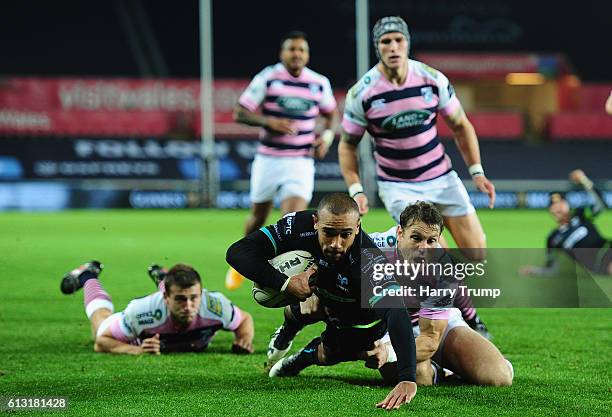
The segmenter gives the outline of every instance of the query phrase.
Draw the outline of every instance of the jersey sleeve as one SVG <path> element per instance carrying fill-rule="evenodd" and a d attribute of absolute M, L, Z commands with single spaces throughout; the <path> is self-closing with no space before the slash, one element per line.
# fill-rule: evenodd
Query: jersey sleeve
<path fill-rule="evenodd" d="M 306 217 L 312 216 L 312 212 L 294 212 L 286 215 L 275 224 L 261 228 L 230 246 L 226 255 L 227 262 L 245 277 L 261 285 L 280 291 L 288 277 L 271 266 L 268 261 L 279 254 L 295 249 L 295 240 L 299 235 L 297 222 L 313 222 Z"/>
<path fill-rule="evenodd" d="M 438 110 L 442 116 L 450 116 L 456 113 L 461 108 L 461 104 L 458 99 L 452 85 L 446 76 L 441 71 L 437 71 L 436 81 L 438 88 L 439 101 L 438 106 Z"/>
<path fill-rule="evenodd" d="M 212 315 L 217 316 L 222 323 L 224 329 L 232 331 L 236 330 L 242 321 L 242 311 L 232 303 L 224 294 L 217 292 L 211 292 L 203 291 L 202 298 L 206 308 Z"/>
<path fill-rule="evenodd" d="M 139 335 L 140 331 L 136 317 L 137 316 L 135 302 L 132 300 L 121 314 L 120 319 L 112 323 L 110 327 L 113 339 L 123 342 L 128 343 L 136 339 Z"/>
<path fill-rule="evenodd" d="M 360 92 L 364 88 L 359 85 L 364 81 L 361 81 L 350 89 L 346 96 L 342 123 L 342 127 L 345 132 L 351 135 L 360 136 L 365 133 L 367 125 L 365 114 Z"/>
<path fill-rule="evenodd" d="M 266 96 L 267 82 L 265 75 L 269 70 L 266 68 L 254 77 L 245 91 L 244 91 L 237 102 L 251 112 L 255 112 Z"/>
<path fill-rule="evenodd" d="M 323 85 L 322 98 L 319 104 L 320 111 L 323 113 L 330 113 L 335 109 L 337 105 L 329 80 L 325 77 L 323 80 Z"/>

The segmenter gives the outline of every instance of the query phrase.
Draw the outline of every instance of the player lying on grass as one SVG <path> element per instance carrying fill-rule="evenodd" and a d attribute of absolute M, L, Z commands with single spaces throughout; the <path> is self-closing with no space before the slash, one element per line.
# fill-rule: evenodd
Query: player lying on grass
<path fill-rule="evenodd" d="M 197 352 L 205 349 L 217 331 L 222 329 L 234 332 L 235 337 L 231 350 L 236 353 L 253 353 L 254 324 L 251 315 L 235 306 L 221 293 L 208 291 L 202 288 L 199 274 L 193 267 L 183 264 L 177 264 L 167 271 L 158 267 L 149 267 L 149 274 L 158 286 L 159 291 L 145 297 L 132 300 L 124 311 L 116 313 L 110 296 L 103 288 L 98 278 L 103 266 L 99 261 L 92 261 L 82 265 L 65 275 L 61 283 L 61 291 L 65 294 L 72 294 L 82 287 L 84 291 L 84 301 L 86 314 L 90 321 L 95 338 L 94 351 L 99 352 L 135 354 L 157 354 L 173 352 Z"/>
<path fill-rule="evenodd" d="M 470 328 L 463 320 L 458 310 L 454 308 L 430 308 L 425 306 L 437 306 L 452 305 L 452 300 L 436 299 L 426 299 L 420 310 L 414 310 L 411 315 L 413 332 L 416 338 L 417 384 L 424 385 L 440 382 L 442 366 L 452 371 L 465 382 L 482 385 L 507 386 L 512 384 L 513 374 L 512 366 L 492 343 Z M 389 244 L 385 247 L 395 249 L 389 256 L 391 264 L 400 259 L 412 262 L 415 257 L 430 257 L 439 247 L 439 240 L 443 227 L 443 217 L 437 208 L 430 203 L 418 202 L 409 206 L 401 213 L 400 224 L 397 228 L 397 246 Z M 277 363 L 271 369 L 289 367 L 299 353 L 280 360 L 289 351 L 293 338 L 305 326 L 324 319 L 325 313 L 316 296 L 312 296 L 305 302 L 285 307 L 285 322 L 274 334 L 269 344 L 268 359 L 270 363 Z M 395 350 L 386 335 L 366 355 L 366 366 L 379 369 L 387 382 L 398 381 L 395 360 Z M 443 255 L 440 259 L 449 262 Z"/>
<path fill-rule="evenodd" d="M 239 272 L 262 286 L 285 291 L 303 301 L 315 292 L 324 307 L 326 327 L 324 332 L 305 346 L 291 361 L 270 370 L 270 376 L 285 376 L 296 375 L 303 369 L 312 365 L 327 366 L 346 361 L 365 359 L 367 351 L 374 348 L 374 343 L 388 331 L 398 354 L 398 382 L 386 398 L 376 406 L 389 410 L 398 408 L 412 399 L 416 393 L 416 360 L 414 337 L 410 331 L 410 320 L 401 298 L 394 300 L 371 298 L 366 309 L 361 306 L 361 290 L 370 293 L 375 284 L 387 289 L 399 286 L 393 276 L 386 276 L 379 281 L 373 282 L 373 269 L 375 264 L 386 260 L 383 254 L 360 227 L 359 209 L 356 202 L 346 194 L 336 193 L 325 196 L 318 205 L 317 211 L 303 211 L 286 215 L 274 225 L 268 226 L 250 234 L 232 245 L 227 252 L 227 262 Z M 310 252 L 317 264 L 305 272 L 289 277 L 273 268 L 267 261 L 279 254 L 298 249 Z M 362 251 L 368 251 L 372 261 L 365 264 L 360 263 Z M 316 273 L 312 287 L 308 280 Z"/>
<path fill-rule="evenodd" d="M 601 213 L 606 207 L 599 191 L 594 187 L 593 183 L 581 169 L 572 171 L 569 175 L 570 180 L 574 183 L 582 186 L 593 199 L 594 204 L 570 210 L 569 204 L 562 192 L 551 192 L 549 211 L 559 225 L 549 236 L 547 240 L 548 255 L 545 266 L 526 266 L 521 269 L 522 275 L 539 276 L 553 275 L 558 269 L 559 264 L 558 251 L 563 250 L 578 262 L 594 273 L 605 275 L 612 275 L 612 241 L 601 236 L 594 223 L 595 217 Z"/>

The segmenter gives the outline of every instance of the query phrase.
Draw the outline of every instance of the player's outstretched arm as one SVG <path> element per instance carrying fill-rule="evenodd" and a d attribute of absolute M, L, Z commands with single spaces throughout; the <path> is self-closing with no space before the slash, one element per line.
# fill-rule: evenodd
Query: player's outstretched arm
<path fill-rule="evenodd" d="M 161 354 L 159 336 L 157 333 L 153 338 L 144 339 L 140 346 L 132 345 L 118 340 L 113 337 L 110 328 L 100 335 L 96 337 L 94 348 L 95 352 L 122 354 L 126 354 L 139 355 L 144 353 L 148 353 L 157 355 Z"/>
<path fill-rule="evenodd" d="M 453 133 L 456 144 L 469 170 L 475 185 L 480 191 L 489 195 L 489 208 L 493 208 L 496 196 L 495 188 L 492 182 L 487 179 L 481 164 L 481 158 L 477 136 L 474 128 L 461 107 L 454 114 L 444 117 L 446 123 Z"/>
<path fill-rule="evenodd" d="M 419 321 L 420 335 L 415 339 L 416 349 L 416 357 L 417 363 L 430 359 L 438 349 L 442 336 L 447 326 L 448 320 L 434 320 L 421 317 L 420 316 Z"/>
<path fill-rule="evenodd" d="M 378 408 L 382 408 L 387 410 L 391 410 L 398 409 L 404 404 L 408 403 L 413 399 L 416 394 L 417 390 L 417 385 L 415 382 L 407 381 L 402 381 L 397 384 L 391 391 L 383 401 L 379 402 L 376 406 Z"/>
<path fill-rule="evenodd" d="M 362 136 L 351 135 L 343 130 L 338 148 L 339 160 L 340 168 L 351 197 L 357 202 L 361 215 L 368 213 L 368 201 L 360 181 L 358 157 L 358 145 Z"/>
<path fill-rule="evenodd" d="M 581 169 L 577 169 L 570 172 L 569 177 L 570 181 L 574 183 L 583 187 L 585 191 L 589 194 L 594 201 L 593 206 L 589 207 L 590 211 L 590 216 L 586 216 L 592 218 L 588 220 L 590 220 L 601 213 L 606 207 L 605 201 L 603 199 L 600 193 L 594 186 L 594 183 L 586 175 Z"/>
<path fill-rule="evenodd" d="M 252 316 L 248 313 L 242 310 L 242 318 L 239 325 L 234 332 L 234 340 L 232 346 L 232 352 L 237 353 L 245 353 L 249 354 L 254 352 L 253 344 L 254 332 L 254 324 Z"/>

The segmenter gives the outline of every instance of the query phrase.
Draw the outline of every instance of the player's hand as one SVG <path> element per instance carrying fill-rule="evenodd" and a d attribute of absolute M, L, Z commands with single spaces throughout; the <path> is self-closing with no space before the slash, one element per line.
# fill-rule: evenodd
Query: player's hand
<path fill-rule="evenodd" d="M 576 184 L 580 185 L 586 176 L 584 172 L 580 169 L 575 169 L 577 170 L 574 170 L 569 173 L 569 177 L 570 181 Z"/>
<path fill-rule="evenodd" d="M 534 266 L 528 265 L 527 266 L 523 266 L 519 268 L 519 271 L 520 275 L 525 276 L 536 276 L 539 268 Z"/>
<path fill-rule="evenodd" d="M 143 353 L 148 353 L 156 355 L 161 355 L 159 334 L 154 334 L 156 335 L 151 338 L 144 339 L 141 346 Z"/>
<path fill-rule="evenodd" d="M 293 125 L 293 121 L 290 119 L 282 118 L 268 117 L 266 120 L 266 127 L 271 130 L 275 132 L 280 134 L 291 135 L 297 135 L 297 130 Z"/>
<path fill-rule="evenodd" d="M 474 183 L 478 190 L 489 195 L 489 208 L 493 209 L 495 202 L 496 196 L 495 187 L 492 182 L 487 179 L 484 175 L 480 175 L 473 177 Z"/>
<path fill-rule="evenodd" d="M 299 299 L 300 301 L 304 301 L 311 295 L 313 291 L 309 284 L 310 277 L 317 273 L 317 269 L 316 265 L 312 265 L 308 270 L 299 274 L 291 276 L 288 284 L 285 291 Z"/>
<path fill-rule="evenodd" d="M 416 383 L 408 381 L 402 381 L 397 384 L 384 400 L 376 405 L 377 408 L 382 408 L 388 410 L 399 409 L 402 405 L 411 401 L 416 394 L 417 390 L 417 386 Z"/>
<path fill-rule="evenodd" d="M 387 363 L 388 357 L 388 352 L 386 344 L 377 339 L 374 344 L 374 348 L 366 352 L 365 366 L 372 369 L 378 369 Z"/>
<path fill-rule="evenodd" d="M 367 196 L 363 193 L 358 193 L 360 194 L 356 194 L 353 198 L 357 203 L 359 208 L 359 211 L 360 215 L 364 215 L 368 213 L 369 209 L 368 204 L 368 200 Z"/>
<path fill-rule="evenodd" d="M 232 348 L 231 347 L 232 353 L 241 354 L 250 354 L 254 352 L 254 347 L 253 349 L 252 341 L 241 338 L 237 338 L 237 339 L 233 341 Z"/>
<path fill-rule="evenodd" d="M 324 159 L 327 154 L 329 150 L 329 148 L 325 143 L 321 137 L 318 137 L 313 143 L 314 157 L 320 160 Z"/>

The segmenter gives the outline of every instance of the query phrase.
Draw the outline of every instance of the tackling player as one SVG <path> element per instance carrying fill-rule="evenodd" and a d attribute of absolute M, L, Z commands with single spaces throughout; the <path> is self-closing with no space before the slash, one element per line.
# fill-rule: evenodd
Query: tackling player
<path fill-rule="evenodd" d="M 245 276 L 263 286 L 285 291 L 303 301 L 315 293 L 324 307 L 326 327 L 324 332 L 305 346 L 300 352 L 277 363 L 270 371 L 270 376 L 292 376 L 312 365 L 326 366 L 365 358 L 366 352 L 374 347 L 374 343 L 388 331 L 398 354 L 399 381 L 386 398 L 376 406 L 387 409 L 395 409 L 410 401 L 416 393 L 415 354 L 414 338 L 410 330 L 410 321 L 402 300 L 391 300 L 373 297 L 368 301 L 369 308 L 361 308 L 362 289 L 367 294 L 372 294 L 372 287 L 393 288 L 398 286 L 393 276 L 387 276 L 374 282 L 373 270 L 375 264 L 386 260 L 380 251 L 360 227 L 359 209 L 355 201 L 345 194 L 336 193 L 325 196 L 318 205 L 317 211 L 305 211 L 288 214 L 274 225 L 264 227 L 233 244 L 227 251 L 227 262 Z M 288 277 L 271 266 L 268 261 L 280 253 L 298 249 L 311 252 L 317 264 L 305 272 Z M 368 263 L 361 262 L 362 250 L 372 257 Z M 316 273 L 314 288 L 309 283 L 309 279 Z"/>
<path fill-rule="evenodd" d="M 558 251 L 563 250 L 592 272 L 604 275 L 612 275 L 612 241 L 602 237 L 594 224 L 595 217 L 599 215 L 606 207 L 599 191 L 594 187 L 593 183 L 581 169 L 572 171 L 569 175 L 570 180 L 577 185 L 581 185 L 594 200 L 594 205 L 589 205 L 570 210 L 569 204 L 562 192 L 551 192 L 549 211 L 559 225 L 548 237 L 547 242 L 548 254 L 545 266 L 526 266 L 521 269 L 521 274 L 529 276 L 547 276 L 552 275 L 557 271 L 559 264 Z"/>
<path fill-rule="evenodd" d="M 61 291 L 65 294 L 71 294 L 83 287 L 86 316 L 90 321 L 95 338 L 94 351 L 99 352 L 132 354 L 136 355 L 146 353 L 158 355 L 162 353 L 205 350 L 218 329 L 232 331 L 235 337 L 231 350 L 236 353 L 253 353 L 254 324 L 251 315 L 235 306 L 221 293 L 208 291 L 202 288 L 200 276 L 193 267 L 183 264 L 177 264 L 168 271 L 157 269 L 149 269 L 150 275 L 158 285 L 159 291 L 145 297 L 132 300 L 124 311 L 116 313 L 110 296 L 103 288 L 98 278 L 103 266 L 99 261 L 90 261 L 66 274 L 61 283 Z"/>
<path fill-rule="evenodd" d="M 315 169 L 313 157 L 323 160 L 334 139 L 337 115 L 335 99 L 328 78 L 306 67 L 309 60 L 309 46 L 304 32 L 295 31 L 287 34 L 282 40 L 280 54 L 280 63 L 267 67 L 254 77 L 249 86 L 241 96 L 235 110 L 234 117 L 237 122 L 252 126 L 261 126 L 261 140 L 251 170 L 250 191 L 251 211 L 245 226 L 245 236 L 263 226 L 272 207 L 274 196 L 280 197 L 282 214 L 306 209 L 313 193 Z M 245 278 L 230 268 L 226 277 L 226 288 L 231 289 L 238 288 Z M 316 116 L 322 116 L 324 129 L 320 135 L 315 133 Z M 261 107 L 261 114 L 256 112 Z"/>
<path fill-rule="evenodd" d="M 374 137 L 379 195 L 387 210 L 398 224 L 400 214 L 407 205 L 421 199 L 434 203 L 441 211 L 446 225 L 458 246 L 472 260 L 484 259 L 486 244 L 484 232 L 465 188 L 455 171 L 437 134 L 436 125 L 439 114 L 454 133 L 456 143 L 478 190 L 489 195 L 489 207 L 493 208 L 495 200 L 495 188 L 485 175 L 482 167 L 478 142 L 474 128 L 466 116 L 450 82 L 445 75 L 421 62 L 409 59 L 410 36 L 406 23 L 399 17 L 390 16 L 380 19 L 373 28 L 372 33 L 375 50 L 379 60 L 378 64 L 367 72 L 347 94 L 342 125 L 342 134 L 339 149 L 340 166 L 350 195 L 358 202 L 362 215 L 368 212 L 368 201 L 360 181 L 357 146 L 366 130 Z"/>
<path fill-rule="evenodd" d="M 513 366 L 504 358 L 495 345 L 470 328 L 456 308 L 436 310 L 421 307 L 421 311 L 412 314 L 413 331 L 416 338 L 417 360 L 417 384 L 422 385 L 430 385 L 441 380 L 441 368 L 449 369 L 466 382 L 480 385 L 511 386 L 513 378 Z M 400 216 L 400 224 L 397 228 L 397 246 L 394 258 L 402 258 L 410 261 L 415 252 L 425 252 L 437 249 L 443 226 L 443 219 L 438 209 L 430 203 L 418 202 L 404 209 Z M 371 366 L 378 365 L 382 375 L 391 382 L 395 381 L 394 349 L 386 336 L 370 355 Z"/>

